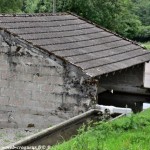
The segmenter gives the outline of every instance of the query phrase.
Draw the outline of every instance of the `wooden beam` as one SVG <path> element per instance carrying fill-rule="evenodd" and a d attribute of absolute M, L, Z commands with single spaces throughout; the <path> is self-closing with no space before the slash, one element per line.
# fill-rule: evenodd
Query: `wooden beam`
<path fill-rule="evenodd" d="M 114 91 L 128 93 L 132 94 L 145 95 L 150 95 L 150 89 L 143 88 L 139 87 L 134 87 L 127 85 L 103 85 L 105 84 L 101 85 L 102 87 L 108 90 L 112 90 L 113 88 Z"/>

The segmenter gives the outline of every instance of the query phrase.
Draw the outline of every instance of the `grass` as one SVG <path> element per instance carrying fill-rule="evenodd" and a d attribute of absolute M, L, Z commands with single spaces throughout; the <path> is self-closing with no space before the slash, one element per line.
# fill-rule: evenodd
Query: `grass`
<path fill-rule="evenodd" d="M 150 50 L 150 41 L 148 42 L 142 43 L 142 45 L 146 47 L 146 48 Z"/>
<path fill-rule="evenodd" d="M 85 126 L 84 126 L 80 129 L 78 135 L 70 140 L 71 141 L 64 142 L 51 148 L 51 150 L 150 150 L 150 109 L 136 115 L 133 115 L 128 117 L 124 117 L 119 119 L 112 122 L 99 122 L 94 125 L 94 127 L 90 127 L 90 124 L 87 130 Z"/>

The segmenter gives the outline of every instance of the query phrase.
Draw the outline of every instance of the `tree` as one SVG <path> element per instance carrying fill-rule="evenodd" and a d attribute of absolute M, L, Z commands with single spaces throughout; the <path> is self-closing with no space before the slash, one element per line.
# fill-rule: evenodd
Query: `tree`
<path fill-rule="evenodd" d="M 71 0 L 60 0 L 62 5 L 59 5 L 59 2 L 57 8 L 59 8 L 58 11 L 67 10 L 68 10 L 77 14 L 100 25 L 106 28 L 116 32 L 126 37 L 131 38 L 136 37 L 139 32 L 139 28 L 141 24 L 141 23 L 138 18 L 134 13 L 133 15 L 133 4 L 131 0 L 75 0 L 77 1 Z M 64 2 L 64 1 L 67 3 L 66 5 Z"/>
<path fill-rule="evenodd" d="M 20 13 L 21 11 L 22 4 L 22 0 L 0 0 L 0 13 Z"/>
<path fill-rule="evenodd" d="M 141 24 L 137 16 L 132 13 L 133 5 L 133 3 L 129 0 L 93 0 L 93 5 L 92 10 L 94 10 L 95 18 L 93 21 L 103 26 L 124 36 L 130 38 L 134 38 L 132 37 L 136 36 L 139 31 L 139 27 Z"/>
<path fill-rule="evenodd" d="M 134 9 L 134 13 L 138 16 L 141 21 L 143 25 L 148 26 L 150 26 L 150 0 L 132 0 L 135 6 Z"/>
<path fill-rule="evenodd" d="M 22 12 L 29 13 L 34 13 L 37 7 L 37 3 L 38 4 L 40 0 L 23 0 L 22 11 Z"/>
<path fill-rule="evenodd" d="M 142 24 L 140 27 L 140 31 L 136 37 L 134 38 L 135 40 L 144 42 L 145 41 L 149 41 L 150 39 L 150 1 L 148 0 L 132 0 L 134 4 L 134 5 L 133 13 L 138 17 Z"/>

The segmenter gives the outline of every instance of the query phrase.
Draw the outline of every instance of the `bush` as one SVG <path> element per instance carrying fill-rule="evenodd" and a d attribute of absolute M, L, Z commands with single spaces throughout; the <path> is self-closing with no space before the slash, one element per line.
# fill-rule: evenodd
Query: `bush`
<path fill-rule="evenodd" d="M 135 40 L 143 42 L 148 41 L 150 41 L 150 26 L 141 26 L 138 34 L 135 38 Z"/>

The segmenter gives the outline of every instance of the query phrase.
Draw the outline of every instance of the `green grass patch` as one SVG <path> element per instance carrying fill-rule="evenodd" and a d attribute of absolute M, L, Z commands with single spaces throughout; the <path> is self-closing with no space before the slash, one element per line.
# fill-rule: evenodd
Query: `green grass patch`
<path fill-rule="evenodd" d="M 150 150 L 150 109 L 138 114 L 118 119 L 112 122 L 99 122 L 94 124 L 94 127 L 88 126 L 88 129 L 85 125 L 80 129 L 78 135 L 70 140 L 62 143 L 51 148 L 51 150 Z"/>
<path fill-rule="evenodd" d="M 150 50 L 150 41 L 148 42 L 142 43 L 141 45 L 146 47 L 146 48 Z"/>

